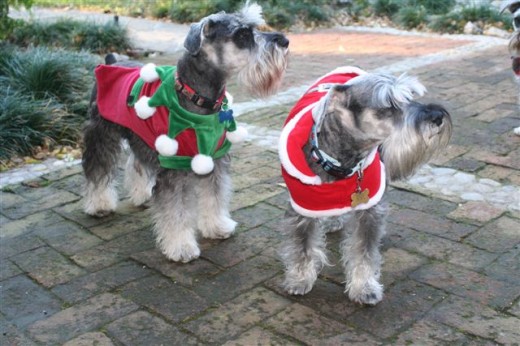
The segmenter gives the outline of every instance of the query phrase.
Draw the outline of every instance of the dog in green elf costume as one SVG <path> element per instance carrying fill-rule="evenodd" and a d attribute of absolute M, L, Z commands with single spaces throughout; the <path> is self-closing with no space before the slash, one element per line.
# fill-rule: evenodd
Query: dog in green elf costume
<path fill-rule="evenodd" d="M 83 166 L 87 182 L 84 209 L 87 214 L 102 217 L 114 211 L 118 200 L 115 186 L 118 158 L 121 151 L 121 141 L 126 140 L 131 150 L 126 166 L 125 183 L 134 205 L 142 205 L 150 199 L 157 245 L 167 258 L 174 261 L 189 262 L 200 255 L 197 239 L 198 234 L 208 238 L 227 239 L 234 231 L 236 222 L 231 219 L 228 209 L 231 192 L 229 150 L 232 144 L 243 140 L 247 133 L 243 128 L 237 126 L 230 108 L 230 98 L 226 92 L 226 84 L 231 77 L 238 77 L 239 82 L 251 95 L 261 97 L 273 94 L 278 88 L 286 68 L 289 40 L 281 33 L 260 31 L 258 27 L 265 24 L 260 5 L 247 3 L 240 11 L 230 14 L 223 12 L 211 15 L 192 25 L 184 43 L 185 53 L 175 66 L 140 65 L 135 63 L 115 63 L 112 55 L 107 56 L 106 63 L 95 68 L 96 84 L 91 101 L 90 120 L 84 131 Z"/>

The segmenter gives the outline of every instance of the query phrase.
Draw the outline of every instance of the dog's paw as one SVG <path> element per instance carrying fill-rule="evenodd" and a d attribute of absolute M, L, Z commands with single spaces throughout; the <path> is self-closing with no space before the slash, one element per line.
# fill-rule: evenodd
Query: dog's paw
<path fill-rule="evenodd" d="M 308 262 L 305 266 L 301 266 L 298 268 L 294 268 L 287 271 L 283 285 L 285 291 L 292 295 L 303 295 L 307 293 L 312 290 L 314 284 L 317 278 L 317 273 L 315 269 L 314 271 L 314 266 L 313 262 Z"/>
<path fill-rule="evenodd" d="M 84 212 L 89 215 L 97 217 L 103 217 L 108 215 L 115 211 L 118 201 L 117 193 L 114 187 L 110 187 L 96 186 L 92 184 L 87 184 L 87 187 L 84 202 Z"/>
<path fill-rule="evenodd" d="M 381 301 L 383 297 L 383 286 L 376 281 L 375 279 L 371 279 L 364 284 L 357 287 L 355 286 L 347 286 L 347 290 L 349 298 L 354 302 L 361 304 L 368 305 L 375 305 Z"/>
<path fill-rule="evenodd" d="M 215 239 L 226 239 L 230 237 L 233 233 L 236 227 L 237 222 L 228 217 L 222 217 L 216 220 L 204 220 L 199 222 L 199 229 L 201 233 L 204 238 Z"/>
<path fill-rule="evenodd" d="M 97 210 L 92 212 L 86 211 L 84 212 L 89 215 L 98 218 L 102 218 L 108 216 L 114 212 L 114 210 Z"/>
<path fill-rule="evenodd" d="M 311 291 L 313 287 L 313 282 L 311 283 L 307 282 L 291 283 L 286 283 L 288 282 L 284 283 L 284 289 L 288 294 L 293 295 L 304 295 Z"/>
<path fill-rule="evenodd" d="M 197 244 L 191 244 L 187 243 L 189 244 L 184 244 L 176 246 L 166 248 L 162 249 L 162 253 L 169 259 L 175 262 L 187 263 L 198 258 L 201 252 Z"/>
<path fill-rule="evenodd" d="M 112 199 L 98 200 L 86 199 L 84 206 L 84 212 L 88 215 L 100 218 L 107 216 L 114 212 L 117 206 L 117 199 L 113 198 Z"/>

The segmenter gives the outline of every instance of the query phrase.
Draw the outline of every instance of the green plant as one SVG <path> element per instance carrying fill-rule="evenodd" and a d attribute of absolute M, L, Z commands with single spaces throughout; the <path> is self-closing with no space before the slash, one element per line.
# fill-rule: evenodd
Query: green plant
<path fill-rule="evenodd" d="M 294 24 L 294 18 L 291 14 L 284 10 L 277 7 L 266 7 L 264 11 L 265 16 L 269 18 L 268 24 L 276 28 L 288 28 Z"/>
<path fill-rule="evenodd" d="M 452 33 L 459 33 L 463 32 L 464 26 L 468 21 L 497 25 L 507 30 L 511 30 L 511 20 L 506 16 L 501 14 L 496 10 L 488 6 L 467 6 L 455 11 L 442 15 L 434 17 L 427 26 L 435 32 Z"/>
<path fill-rule="evenodd" d="M 478 22 L 476 21 L 481 21 L 498 22 L 500 17 L 499 13 L 495 10 L 493 10 L 488 6 L 470 6 L 462 8 L 460 13 L 462 18 L 467 21 Z"/>
<path fill-rule="evenodd" d="M 451 34 L 455 33 L 462 32 L 463 28 L 465 24 L 462 19 L 459 13 L 452 13 L 454 12 L 448 14 L 439 16 L 432 19 L 428 24 L 429 28 L 436 32 L 447 33 L 451 33 Z"/>
<path fill-rule="evenodd" d="M 33 147 L 40 145 L 57 135 L 56 132 L 60 135 L 66 133 L 68 137 L 77 137 L 77 130 L 73 127 L 71 128 L 63 127 L 64 123 L 62 120 L 66 115 L 62 108 L 57 104 L 49 100 L 36 100 L 30 96 L 14 90 L 10 88 L 0 90 L 0 160 L 6 160 L 15 155 L 30 155 Z"/>
<path fill-rule="evenodd" d="M 152 16 L 155 18 L 167 18 L 169 14 L 171 6 L 162 5 L 160 6 L 158 6 L 152 9 Z"/>
<path fill-rule="evenodd" d="M 97 57 L 83 52 L 79 53 L 57 50 L 53 51 L 43 47 L 31 48 L 25 51 L 17 50 L 12 51 L 12 46 L 0 45 L 0 160 L 4 160 L 14 155 L 27 155 L 31 153 L 34 146 L 46 143 L 56 143 L 65 144 L 76 143 L 79 137 L 81 127 L 86 118 L 88 96 L 93 83 L 92 69 L 100 62 Z"/>
<path fill-rule="evenodd" d="M 32 6 L 33 0 L 0 0 L 0 40 L 4 40 L 15 28 L 24 23 L 20 20 L 14 20 L 8 16 L 10 6 L 16 7 L 23 6 L 29 8 Z"/>
<path fill-rule="evenodd" d="M 409 6 L 410 7 L 405 7 L 401 8 L 393 18 L 396 23 L 403 27 L 407 29 L 411 29 L 416 28 L 428 21 L 427 20 L 427 12 L 425 8 L 421 6 L 417 8 Z"/>
<path fill-rule="evenodd" d="M 73 37 L 74 47 L 78 49 L 85 50 L 99 54 L 112 52 L 116 51 L 123 52 L 132 47 L 126 30 L 113 22 L 109 22 L 104 25 L 100 25 L 87 22 L 80 26 L 78 30 Z"/>
<path fill-rule="evenodd" d="M 30 22 L 16 28 L 9 37 L 9 41 L 17 45 L 25 47 L 32 45 L 36 46 L 41 45 L 78 50 L 87 50 L 91 52 L 99 54 L 117 51 L 125 51 L 131 47 L 130 41 L 126 29 L 112 22 L 102 25 L 91 22 L 85 22 L 68 19 L 63 19 L 53 23 L 39 22 Z"/>
<path fill-rule="evenodd" d="M 385 16 L 390 18 L 396 14 L 399 10 L 399 8 L 403 5 L 402 1 L 396 0 L 378 0 L 374 3 L 373 7 L 375 15 L 380 16 Z"/>
<path fill-rule="evenodd" d="M 352 17 L 356 19 L 364 17 L 368 17 L 371 13 L 371 9 L 369 0 L 354 0 L 350 3 L 348 3 L 348 11 Z"/>
<path fill-rule="evenodd" d="M 88 68 L 93 68 L 92 61 L 92 56 L 82 53 L 72 53 L 61 50 L 53 51 L 46 48 L 35 48 L 25 52 L 20 52 L 13 54 L 9 60 L 4 60 L 0 66 L 0 74 L 9 79 L 10 85 L 22 92 L 30 94 L 38 99 L 54 98 L 61 102 L 75 102 L 78 97 L 78 93 L 82 93 L 85 88 L 84 83 L 90 81 L 86 73 Z"/>
<path fill-rule="evenodd" d="M 414 8 L 420 7 L 424 8 L 428 14 L 438 15 L 439 14 L 447 14 L 453 9 L 456 4 L 456 0 L 408 0 L 407 7 L 416 7 Z"/>

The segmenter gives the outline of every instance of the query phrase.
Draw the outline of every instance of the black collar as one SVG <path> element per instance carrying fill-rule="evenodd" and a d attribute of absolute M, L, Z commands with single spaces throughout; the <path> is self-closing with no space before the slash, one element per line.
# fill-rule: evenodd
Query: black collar
<path fill-rule="evenodd" d="M 208 109 L 214 111 L 220 110 L 225 97 L 225 89 L 221 95 L 217 100 L 213 100 L 203 96 L 199 94 L 193 89 L 185 83 L 180 80 L 178 76 L 176 76 L 175 81 L 175 90 L 179 92 L 196 105 L 202 108 Z"/>
<path fill-rule="evenodd" d="M 356 164 L 353 168 L 342 168 L 340 162 L 327 154 L 323 150 L 319 149 L 318 142 L 318 135 L 316 127 L 316 124 L 314 124 L 311 133 L 310 141 L 311 147 L 311 158 L 322 167 L 325 172 L 337 178 L 347 178 L 352 176 L 356 173 L 358 173 L 362 171 L 365 161 L 365 159 L 363 159 Z"/>

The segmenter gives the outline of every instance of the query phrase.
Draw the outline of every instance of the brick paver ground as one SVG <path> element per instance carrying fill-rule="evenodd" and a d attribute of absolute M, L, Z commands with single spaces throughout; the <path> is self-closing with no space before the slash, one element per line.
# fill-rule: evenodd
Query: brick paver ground
<path fill-rule="evenodd" d="M 240 223 L 236 233 L 226 241 L 201 241 L 202 257 L 188 264 L 169 263 L 155 247 L 147 209 L 134 208 L 124 198 L 115 214 L 102 219 L 90 218 L 81 212 L 83 178 L 80 167 L 64 169 L 31 182 L 5 188 L 0 193 L 0 345 L 191 345 L 214 344 L 237 345 L 275 344 L 280 345 L 408 345 L 469 344 L 473 345 L 516 344 L 520 343 L 520 214 L 514 210 L 480 201 L 461 201 L 437 192 L 421 193 L 406 184 L 393 186 L 387 194 L 392 211 L 382 249 L 385 260 L 381 277 L 385 287 L 385 299 L 375 307 L 363 307 L 350 302 L 345 295 L 338 252 L 339 234 L 329 236 L 330 259 L 337 265 L 325 268 L 312 291 L 304 297 L 291 297 L 280 289 L 283 268 L 276 252 L 281 240 L 279 224 L 289 199 L 281 180 L 275 147 L 253 140 L 233 148 L 234 195 L 231 216 Z M 440 62 L 422 65 L 408 72 L 419 76 L 430 91 L 426 98 L 444 103 L 454 118 L 454 135 L 449 149 L 435 164 L 496 181 L 518 192 L 520 163 L 520 138 L 510 131 L 520 122 L 505 40 L 503 45 L 497 45 Z M 408 36 L 332 29 L 291 36 L 292 57 L 284 88 L 300 86 L 339 65 L 353 64 L 369 70 L 475 43 L 471 39 L 453 40 L 448 37 Z M 283 105 L 242 114 L 238 121 L 268 130 L 279 131 L 293 99 Z M 248 101 L 241 94 L 237 100 Z"/>

